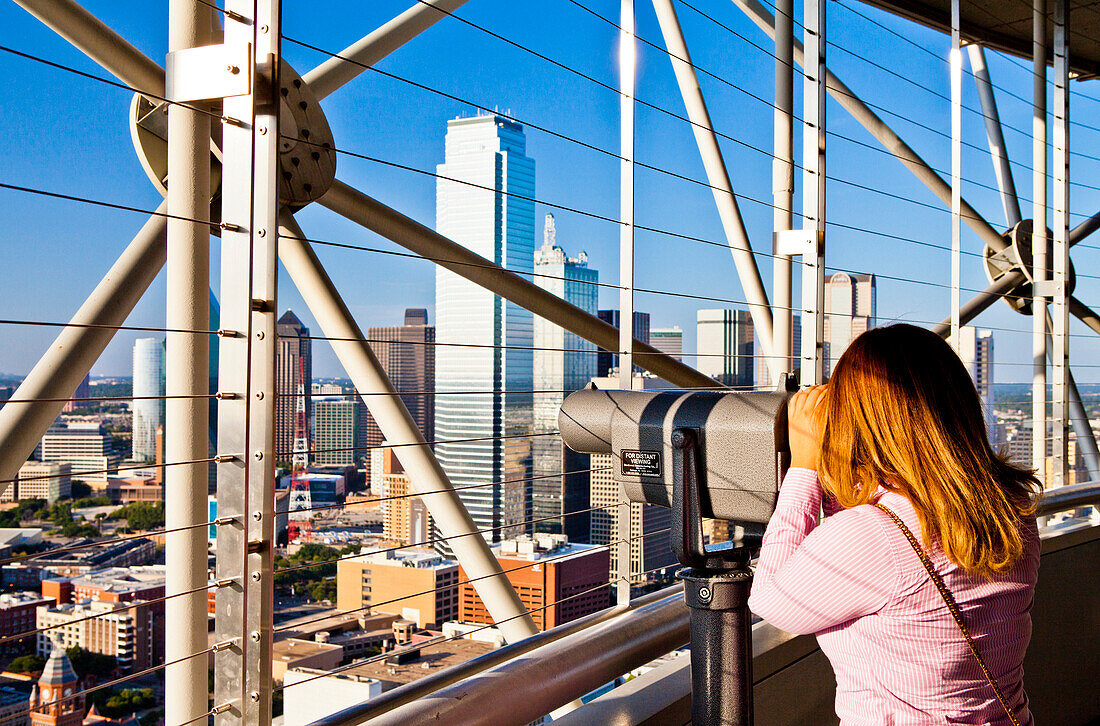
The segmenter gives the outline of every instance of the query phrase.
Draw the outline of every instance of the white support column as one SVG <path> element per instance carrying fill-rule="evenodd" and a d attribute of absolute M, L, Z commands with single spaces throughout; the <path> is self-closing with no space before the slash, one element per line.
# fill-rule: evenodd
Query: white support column
<path fill-rule="evenodd" d="M 635 228 L 634 215 L 635 95 L 637 49 L 636 45 L 634 0 L 621 0 L 620 37 L 620 216 L 620 261 L 619 282 L 620 286 L 619 365 L 620 387 L 630 391 L 634 386 L 633 363 L 634 273 L 633 269 Z M 624 489 L 620 486 L 619 494 L 621 503 L 616 507 L 616 522 L 619 539 L 615 545 L 617 563 L 616 578 L 616 602 L 620 605 L 628 604 L 630 599 L 630 581 L 631 547 L 630 534 L 631 508 Z"/>
<path fill-rule="evenodd" d="M 782 253 L 778 240 L 779 234 L 793 228 L 794 161 L 793 154 L 793 86 L 794 64 L 793 29 L 794 0 L 776 0 L 774 65 L 775 83 L 775 97 L 773 155 L 773 261 L 773 355 L 779 357 L 781 371 L 793 371 L 793 268 L 793 256 Z"/>
<path fill-rule="evenodd" d="M 823 383 L 825 374 L 824 342 L 825 162 L 825 132 L 826 110 L 825 59 L 826 0 L 804 0 L 804 64 L 803 159 L 803 207 L 804 229 L 808 236 L 808 246 L 802 256 L 802 309 L 801 384 L 805 386 Z"/>
<path fill-rule="evenodd" d="M 780 374 L 779 360 L 773 356 L 773 317 L 767 294 L 753 253 L 748 235 L 721 151 L 672 0 L 653 0 L 653 4 L 700 155 L 738 275 L 764 359 L 775 380 Z"/>
<path fill-rule="evenodd" d="M 961 263 L 961 140 L 962 78 L 962 61 L 960 27 L 960 0 L 951 0 L 952 47 L 950 53 L 951 129 L 951 237 L 952 241 L 950 307 L 951 328 L 949 339 L 950 344 L 958 353 L 959 347 Z"/>
<path fill-rule="evenodd" d="M 1032 235 L 1034 292 L 1032 301 L 1033 349 L 1032 411 L 1033 437 L 1032 464 L 1041 480 L 1046 484 L 1045 466 L 1047 433 L 1047 305 L 1042 288 L 1044 281 L 1048 280 L 1047 241 L 1047 110 L 1046 61 L 1047 54 L 1046 29 L 1046 0 L 1033 0 L 1033 186 Z"/>
<path fill-rule="evenodd" d="M 1054 0 L 1052 17 L 1054 46 L 1053 51 L 1053 161 L 1052 172 L 1053 194 L 1053 287 L 1051 311 L 1053 320 L 1052 339 L 1053 345 L 1052 372 L 1053 486 L 1063 486 L 1069 483 L 1068 473 L 1071 463 L 1068 459 L 1068 428 L 1069 410 L 1067 390 L 1069 313 L 1066 287 L 1069 262 L 1068 247 L 1070 193 L 1069 188 L 1070 101 L 1069 78 L 1069 7 L 1066 0 Z"/>
<path fill-rule="evenodd" d="M 168 467 L 164 470 L 166 527 L 171 533 L 165 536 L 166 585 L 165 620 L 172 625 L 167 630 L 165 658 L 170 665 L 165 669 L 165 721 L 175 724 L 189 723 L 207 711 L 207 657 L 187 658 L 207 648 L 207 597 L 202 588 L 207 582 L 207 532 L 196 525 L 207 521 L 208 463 L 208 336 L 186 332 L 169 332 L 166 336 L 166 385 L 165 458 L 167 462 L 202 462 Z M 210 117 L 182 105 L 170 105 L 168 112 L 168 169 L 167 278 L 166 328 L 181 330 L 206 330 L 209 325 L 209 227 L 189 220 L 209 218 L 210 184 Z M 169 0 L 169 54 L 209 43 L 211 31 L 209 9 L 193 0 Z"/>
<path fill-rule="evenodd" d="M 274 469 L 275 465 L 274 432 L 277 289 L 278 189 L 282 179 L 279 167 L 279 104 L 280 15 L 279 0 L 227 0 L 226 9 L 237 15 L 227 17 L 224 33 L 226 51 L 251 47 L 247 67 L 239 70 L 251 78 L 247 94 L 224 98 L 224 114 L 235 121 L 223 125 L 221 300 L 221 328 L 231 332 L 220 342 L 218 452 L 221 460 L 218 465 L 218 517 L 233 519 L 218 528 L 217 579 L 233 583 L 218 590 L 215 615 L 216 639 L 232 646 L 215 653 L 215 701 L 217 726 L 267 726 L 271 721 L 271 682 L 273 622 Z"/>

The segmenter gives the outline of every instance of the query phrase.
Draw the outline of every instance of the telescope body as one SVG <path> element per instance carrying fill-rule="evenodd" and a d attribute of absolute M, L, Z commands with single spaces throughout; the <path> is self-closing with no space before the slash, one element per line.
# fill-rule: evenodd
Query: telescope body
<path fill-rule="evenodd" d="M 682 391 L 645 392 L 597 389 L 591 386 L 566 396 L 559 414 L 559 426 L 564 444 L 581 453 L 611 453 L 614 479 L 623 485 L 630 501 L 672 507 L 674 482 L 683 480 L 683 457 L 673 456 L 672 433 L 678 429 L 692 429 L 696 438 L 696 475 L 699 479 L 701 514 L 705 517 L 766 524 L 774 510 L 780 481 L 790 461 L 787 440 L 786 392 Z"/>

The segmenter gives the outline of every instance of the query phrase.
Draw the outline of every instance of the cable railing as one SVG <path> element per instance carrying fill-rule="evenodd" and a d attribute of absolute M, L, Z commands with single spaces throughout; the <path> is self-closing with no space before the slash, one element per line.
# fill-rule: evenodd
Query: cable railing
<path fill-rule="evenodd" d="M 615 510 L 629 503 L 624 500 L 545 516 L 532 516 L 525 519 L 448 537 L 435 537 L 412 543 L 361 552 L 341 555 L 329 560 L 305 562 L 275 569 L 271 574 L 276 575 L 307 570 L 370 555 L 397 551 L 411 547 L 433 547 L 447 544 L 450 540 L 471 535 L 491 536 L 516 529 L 532 530 L 534 525 Z M 361 504 L 383 505 L 401 500 L 416 498 L 427 499 L 434 495 L 518 484 L 530 486 L 533 482 L 606 472 L 607 468 L 593 468 L 557 471 L 549 474 L 535 474 L 522 477 L 470 484 L 458 484 L 448 489 L 382 495 L 361 500 L 311 505 L 307 507 L 277 512 L 280 516 L 316 514 L 326 512 L 352 510 Z M 439 636 L 344 666 L 310 678 L 305 682 L 421 648 L 440 644 L 509 622 L 624 582 L 632 584 L 652 573 L 667 568 L 661 567 L 626 576 L 621 574 L 610 577 L 607 581 L 504 619 L 480 625 L 474 630 L 451 636 Z M 418 447 L 491 441 L 500 442 L 516 439 L 526 440 L 560 435 L 555 431 L 534 431 L 530 433 L 412 442 L 403 442 L 335 447 L 307 445 L 305 450 L 277 451 L 269 452 L 275 460 L 303 455 L 307 457 L 335 453 L 356 455 L 377 450 L 413 446 Z M 181 527 L 161 527 L 150 531 L 106 538 L 94 542 L 61 546 L 40 552 L 16 555 L 0 560 L 0 564 L 12 564 L 64 554 L 75 553 L 106 545 L 123 543 L 137 539 L 175 534 L 206 527 L 219 527 L 242 522 L 247 512 L 239 513 Z M 470 185 L 490 191 L 610 224 L 621 225 L 625 223 L 616 217 L 505 190 L 501 190 L 442 175 L 397 162 L 333 147 L 336 153 L 440 180 Z M 576 348 L 515 345 L 489 345 L 470 342 L 436 341 L 402 341 L 380 340 L 371 336 L 307 336 L 297 336 L 305 341 L 354 342 L 368 344 L 381 343 L 476 349 L 546 351 L 591 355 L 601 352 L 593 348 Z M 234 225 L 212 223 L 207 220 L 170 215 L 159 210 L 148 210 L 119 203 L 24 186 L 2 183 L 0 188 L 13 192 L 34 194 L 60 200 L 143 214 L 208 226 L 212 229 L 228 230 Z M 663 298 L 688 299 L 728 305 L 747 305 L 747 301 L 724 297 L 710 296 L 694 292 L 666 290 L 584 281 L 536 272 L 516 272 L 525 277 L 579 282 L 614 291 L 628 289 L 636 293 Z M 358 391 L 353 387 L 343 395 L 362 396 L 366 401 L 383 397 L 419 395 L 429 397 L 528 394 L 564 395 L 571 391 L 532 388 L 525 390 L 434 390 Z M 7 401 L 3 405 L 58 403 L 93 403 L 151 401 L 165 401 L 177 399 L 206 399 L 223 400 L 241 393 L 220 393 L 152 396 L 147 395 L 61 398 L 47 397 Z M 227 330 L 192 330 L 120 325 L 79 324 L 55 322 L 3 319 L 0 325 L 21 325 L 43 327 L 97 328 L 114 331 L 177 333 L 238 337 L 243 333 Z M 147 462 L 104 469 L 72 472 L 66 475 L 74 478 L 99 474 L 118 474 L 136 469 L 145 470 L 185 465 L 242 463 L 249 456 L 245 451 L 232 453 L 221 453 L 208 458 L 155 464 Z M 619 95 L 619 89 L 561 61 L 527 47 L 513 39 L 448 12 L 458 22 L 466 24 L 526 53 L 531 53 L 550 64 Z M 55 703 L 81 697 L 128 680 L 157 672 L 174 664 L 232 647 L 232 642 L 222 641 L 192 655 L 178 659 L 81 691 Z M 577 139 L 571 134 L 527 121 L 513 119 L 527 127 L 561 140 L 568 141 L 606 157 L 620 161 L 628 161 L 617 152 Z M 510 114 L 501 114 L 425 84 L 418 83 L 362 63 L 362 67 L 382 76 L 406 83 L 452 101 L 468 104 L 485 112 L 496 113 L 505 118 L 513 118 Z M 225 579 L 170 595 L 127 605 L 121 610 L 138 609 L 159 605 L 173 598 L 197 594 L 205 590 L 219 590 L 234 583 L 233 579 Z M 928 208 L 942 211 L 943 207 L 873 187 L 855 180 L 828 177 L 829 181 L 853 187 L 871 193 Z M 335 617 L 361 612 L 367 609 L 392 605 L 406 599 L 436 592 L 438 589 L 409 595 L 379 603 L 371 603 L 361 608 L 329 614 L 315 620 L 276 628 L 276 632 L 282 633 Z M 700 238 L 679 230 L 637 225 L 636 230 L 729 250 L 728 242 Z M 69 72 L 122 89 L 131 90 L 128 86 L 37 57 L 5 46 L 0 46 L 1 50 L 28 60 L 41 62 L 55 69 Z M 452 264 L 471 264 L 447 260 L 440 260 L 413 254 L 336 242 L 310 239 L 306 241 L 314 244 L 396 256 L 411 257 Z M 735 92 L 747 94 L 761 104 L 774 109 L 774 104 L 714 72 L 693 64 L 696 71 L 714 79 Z M 716 191 L 708 182 L 635 160 L 636 167 Z M 36 636 L 70 624 L 94 619 L 100 615 L 91 615 L 75 621 L 36 629 L 0 638 L 0 645 L 18 639 Z M 767 356 L 760 354 L 729 354 L 704 351 L 685 351 L 680 354 L 687 357 L 764 360 Z M 669 528 L 628 537 L 619 532 L 619 539 L 594 547 L 610 550 L 623 543 L 633 544 L 652 536 L 667 535 Z M 878 274 L 881 280 L 947 290 L 951 285 L 896 275 Z M 720 138 L 775 159 L 771 152 L 743 140 L 715 131 Z M 636 99 L 640 105 L 695 126 L 699 126 L 686 117 L 652 103 Z M 235 121 L 211 111 L 195 108 L 187 104 L 166 102 L 173 105 L 199 111 L 213 119 L 232 125 Z M 197 722 L 210 716 L 222 714 L 233 706 L 229 703 L 217 703 L 208 713 L 199 715 L 187 723 Z M 0 484 L 58 479 L 62 476 L 34 475 L 3 480 Z M 895 235 L 885 235 L 900 242 L 949 251 L 949 246 L 911 240 Z M 339 54 L 328 53 L 319 47 L 282 35 L 287 42 L 339 59 Z M 618 24 L 575 0 L 568 0 L 575 6 L 619 29 Z M 772 202 L 737 193 L 737 199 L 754 202 L 766 208 L 775 208 Z M 668 55 L 672 60 L 683 60 L 654 43 L 642 38 L 637 39 L 645 45 Z M 889 152 L 829 130 L 830 135 L 885 153 Z M 275 397 L 294 399 L 319 394 L 277 391 Z M 897 73 L 871 59 L 840 48 L 896 77 Z M 872 230 L 830 222 L 826 225 L 871 234 L 880 234 Z M 500 574 L 491 574 L 462 581 L 448 586 L 458 587 Z M 217 5 L 206 0 L 196 1 L 226 14 L 229 20 L 238 21 Z M 1029 366 L 1033 364 L 999 360 L 994 366 Z M 1031 335 L 1032 331 L 1007 328 L 991 328 L 999 331 Z M 759 259 L 771 259 L 777 255 L 761 251 L 752 251 Z M 867 274 L 830 265 L 827 271 Z M 911 119 L 877 106 L 870 106 L 896 118 Z M 974 180 L 965 180 L 986 189 L 995 190 L 993 186 Z M 737 35 L 770 56 L 772 51 Z M 643 362 L 647 356 L 664 354 L 640 352 L 634 354 Z M 791 305 L 785 309 L 794 312 L 805 312 L 799 305 Z M 1079 274 L 1080 279 L 1099 279 L 1100 275 Z M 503 571 L 505 575 L 532 566 L 533 564 Z M 970 257 L 979 257 L 982 253 L 969 250 L 962 253 Z M 1073 184 L 1092 189 L 1096 188 L 1079 181 Z M 983 290 L 962 287 L 964 291 L 977 293 Z M 942 98 L 942 94 L 925 86 L 920 86 Z M 998 298 L 1015 297 L 1007 293 L 997 293 Z M 688 3 L 682 2 L 687 7 L 706 15 Z M 1079 367 L 1094 368 L 1100 365 L 1083 364 Z M 313 143 L 295 137 L 297 143 Z M 937 321 L 913 321 L 933 325 Z M 1069 337 L 1092 337 L 1070 333 Z M 725 388 L 716 382 L 715 391 Z M 631 570 L 620 563 L 619 570 Z M 925 127 L 942 135 L 942 131 Z M 149 96 L 163 102 L 167 99 Z M 984 116 L 982 111 L 970 110 Z M 620 352 L 608 349 L 613 355 Z M 286 689 L 298 684 L 280 687 Z M 1076 217 L 1088 216 L 1072 213 Z M 1016 402 L 999 402 L 1008 405 Z M 427 0 L 417 0 L 423 5 Z M 552 558 L 539 561 L 549 562 Z"/>

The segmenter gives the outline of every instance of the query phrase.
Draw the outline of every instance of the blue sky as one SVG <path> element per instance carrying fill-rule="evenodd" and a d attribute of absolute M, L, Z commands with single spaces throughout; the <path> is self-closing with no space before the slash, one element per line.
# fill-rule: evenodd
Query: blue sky
<path fill-rule="evenodd" d="M 160 201 L 134 156 L 126 120 L 130 93 L 0 52 L 8 99 L 0 116 L 0 181 L 151 209 Z M 610 151 L 618 148 L 618 96 L 612 91 L 449 17 L 380 63 L 378 68 Z M 0 189 L 0 239 L 8 272 L 0 294 L 1 318 L 66 321 L 144 221 L 145 216 Z M 829 66 L 936 168 L 949 170 L 947 37 L 847 0 L 829 3 Z M 835 103 L 829 103 L 829 175 L 829 221 L 949 247 L 951 218 L 933 195 Z M 475 108 L 369 71 L 323 102 L 338 148 L 431 172 L 442 161 L 445 121 Z M 677 6 L 695 64 L 725 80 L 700 75 L 716 130 L 758 149 L 772 149 L 772 57 L 683 5 Z M 826 242 L 830 267 L 878 274 L 879 320 L 939 321 L 948 310 L 949 252 L 855 230 L 832 228 Z M 614 87 L 617 30 L 567 0 L 532 3 L 471 0 L 457 15 Z M 433 306 L 433 268 L 428 262 L 319 246 L 318 252 L 363 328 L 397 323 L 405 307 Z M 528 154 L 536 160 L 538 199 L 606 217 L 618 217 L 618 160 L 529 127 Z M 729 250 L 664 234 L 637 232 L 636 286 L 743 301 Z M 709 188 L 639 168 L 637 176 L 637 223 L 721 243 L 725 242 Z M 412 0 L 287 2 L 283 22 L 285 36 L 336 52 L 406 8 Z M 338 177 L 428 225 L 434 222 L 434 180 L 430 177 L 340 154 Z M 637 159 L 699 181 L 705 177 L 688 123 L 643 106 L 638 109 Z M 570 254 L 585 248 L 604 282 L 618 282 L 618 226 L 605 220 L 539 204 L 537 239 L 547 210 L 556 216 L 559 242 Z M 100 75 L 105 73 L 14 3 L 0 4 L 0 44 Z M 95 1 L 85 6 L 152 57 L 162 62 L 167 48 L 166 4 Z M 998 382 L 1029 380 L 1030 321 L 998 303 L 978 323 L 995 329 Z M 1030 105 L 1002 90 L 997 95 L 1026 218 L 1031 184 Z M 721 143 L 736 192 L 764 202 L 771 201 L 771 156 L 725 139 Z M 679 115 L 685 114 L 666 54 L 642 43 L 637 97 Z M 25 373 L 57 333 L 54 329 L 0 325 L 0 372 Z M 651 312 L 653 326 L 682 326 L 685 352 L 693 352 L 695 310 L 724 304 L 663 295 L 638 294 L 637 309 Z M 299 221 L 309 237 L 396 250 L 395 246 L 316 206 L 299 212 Z M 964 110 L 964 146 L 963 175 L 981 184 L 995 187 L 981 116 Z M 1075 84 L 1073 146 L 1087 152 L 1100 138 L 1100 97 L 1094 83 Z M 1100 382 L 1100 344 L 1074 321 L 1071 354 L 1079 381 Z M 1030 97 L 1030 64 L 989 53 L 994 83 L 1025 99 Z M 692 1 L 725 25 L 766 49 L 771 42 L 727 0 Z M 129 375 L 132 340 L 145 334 L 122 331 L 93 369 L 95 375 Z M 767 205 L 743 198 L 741 206 L 755 250 L 770 252 L 772 213 Z M 128 321 L 131 325 L 164 325 L 163 273 Z M 963 194 L 997 229 L 1005 226 L 999 198 L 992 190 L 968 183 Z M 1072 190 L 1073 225 L 1100 208 L 1100 192 L 1077 185 Z M 325 56 L 285 40 L 284 57 L 303 74 Z M 1073 180 L 1100 188 L 1100 161 L 1074 156 Z M 1100 234 L 1072 252 L 1079 270 L 1087 274 L 1100 260 Z M 639 35 L 663 47 L 651 6 L 639 2 Z M 963 288 L 979 289 L 987 285 L 977 257 L 963 255 Z M 288 278 L 282 277 L 280 308 L 293 308 L 319 334 Z M 315 343 L 315 374 L 341 375 L 325 343 Z M 1100 308 L 1098 281 L 1079 278 L 1078 297 Z M 615 0 L 578 0 L 608 18 L 618 16 Z M 964 225 L 963 250 L 980 253 L 981 243 Z M 617 307 L 617 290 L 603 289 L 601 307 Z M 757 261 L 770 290 L 771 260 L 762 255 Z M 964 103 L 977 109 L 977 97 L 967 76 Z M 852 8 L 913 41 L 908 43 L 857 14 Z M 214 239 L 212 279 L 217 280 L 217 243 Z"/>

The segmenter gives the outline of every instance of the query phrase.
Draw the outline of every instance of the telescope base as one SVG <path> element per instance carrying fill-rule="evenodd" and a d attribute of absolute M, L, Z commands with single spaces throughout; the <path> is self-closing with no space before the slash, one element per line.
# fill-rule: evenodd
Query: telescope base
<path fill-rule="evenodd" d="M 753 577 L 753 571 L 747 566 L 723 570 L 684 568 L 677 572 L 677 577 L 685 583 L 685 600 L 690 610 L 691 666 L 692 686 L 692 726 L 753 726 L 751 621 L 747 604 Z"/>

